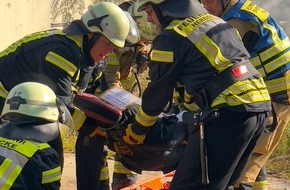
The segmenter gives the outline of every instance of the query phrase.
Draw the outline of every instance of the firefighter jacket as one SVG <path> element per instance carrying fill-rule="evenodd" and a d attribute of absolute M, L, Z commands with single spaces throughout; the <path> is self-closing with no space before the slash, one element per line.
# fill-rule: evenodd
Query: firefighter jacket
<path fill-rule="evenodd" d="M 136 44 L 135 46 L 131 47 L 127 47 L 115 49 L 114 52 L 110 53 L 107 57 L 107 65 L 105 70 L 104 71 L 105 80 L 107 84 L 108 88 L 115 87 L 122 87 L 126 90 L 130 90 L 136 82 L 136 80 L 134 74 L 135 71 L 133 70 L 136 65 L 136 59 L 139 52 L 142 53 L 148 54 L 148 51 L 149 53 L 151 47 L 151 43 L 147 43 L 149 44 Z M 146 65 L 142 65 L 143 68 L 140 69 L 140 72 L 143 72 Z"/>
<path fill-rule="evenodd" d="M 59 158 L 57 152 L 53 149 L 46 143 L 40 143 L 35 141 L 25 140 L 16 140 L 0 137 L 0 171 L 1 175 L 0 182 L 0 189 L 3 190 L 15 189 L 28 190 L 56 190 L 60 189 L 61 169 L 59 163 Z"/>
<path fill-rule="evenodd" d="M 284 31 L 273 19 L 266 11 L 254 4 L 249 1 L 240 0 L 232 7 L 228 10 L 222 18 L 227 21 L 235 19 L 251 22 L 256 24 L 259 31 L 260 35 L 256 43 L 252 45 L 252 39 L 243 39 L 245 46 L 252 46 L 251 50 L 248 47 L 251 57 L 251 62 L 261 74 L 266 84 L 272 99 L 275 102 L 285 104 L 290 104 L 290 88 L 289 84 L 290 79 L 290 75 L 289 71 L 290 67 L 290 44 L 289 39 Z"/>
<path fill-rule="evenodd" d="M 236 30 L 220 18 L 214 16 L 209 14 L 203 14 L 187 18 L 183 20 L 175 20 L 170 23 L 160 35 L 155 38 L 153 42 L 153 47 L 150 54 L 149 73 L 151 81 L 145 90 L 142 97 L 142 104 L 136 116 L 132 126 L 133 131 L 137 134 L 142 134 L 147 133 L 149 128 L 155 123 L 158 116 L 167 104 L 172 98 L 173 90 L 177 82 L 185 88 L 184 99 L 185 103 L 195 102 L 201 109 L 208 108 L 223 108 L 238 112 L 262 112 L 271 110 L 270 97 L 265 84 L 261 76 L 249 61 L 249 55 L 242 42 Z"/>
<path fill-rule="evenodd" d="M 90 56 L 88 48 L 86 48 L 85 41 L 83 35 L 66 35 L 60 30 L 50 30 L 35 33 L 28 35 L 14 43 L 0 53 L 0 90 L 0 96 L 4 98 L 6 97 L 5 93 L 13 88 L 17 84 L 27 81 L 31 81 L 40 82 L 47 85 L 52 88 L 58 97 L 70 108 L 73 118 L 77 118 L 80 112 L 72 106 L 72 93 L 71 95 L 72 80 L 79 74 L 83 80 L 79 80 L 80 86 L 85 87 L 89 80 L 94 67 L 94 62 Z"/>

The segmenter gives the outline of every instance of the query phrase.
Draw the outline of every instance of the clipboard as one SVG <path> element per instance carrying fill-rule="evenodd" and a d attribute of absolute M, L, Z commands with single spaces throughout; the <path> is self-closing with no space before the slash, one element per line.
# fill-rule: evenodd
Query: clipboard
<path fill-rule="evenodd" d="M 100 95 L 99 96 L 101 99 L 114 106 L 118 109 L 122 111 L 123 111 L 133 104 L 137 104 L 141 105 L 141 98 L 136 96 L 133 94 L 121 88 L 115 87 L 114 87 L 107 90 Z"/>

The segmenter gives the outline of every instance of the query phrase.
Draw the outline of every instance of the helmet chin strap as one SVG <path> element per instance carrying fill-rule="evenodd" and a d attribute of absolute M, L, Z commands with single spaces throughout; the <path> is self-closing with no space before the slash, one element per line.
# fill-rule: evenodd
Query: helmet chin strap
<path fill-rule="evenodd" d="M 98 40 L 101 35 L 102 34 L 97 33 L 93 33 L 91 37 L 87 35 L 87 44 L 88 50 L 92 50 L 91 49 L 94 45 L 97 40 Z"/>
<path fill-rule="evenodd" d="M 102 34 L 97 33 L 93 33 L 92 36 L 86 35 L 84 35 L 83 40 L 83 48 L 84 54 L 83 59 L 85 59 L 85 63 L 93 66 L 95 64 L 93 58 L 91 56 L 90 51 L 94 45 L 97 40 L 98 40 L 101 35 Z"/>
<path fill-rule="evenodd" d="M 222 13 L 224 13 L 226 9 L 229 5 L 231 1 L 232 0 L 221 0 L 223 7 Z"/>

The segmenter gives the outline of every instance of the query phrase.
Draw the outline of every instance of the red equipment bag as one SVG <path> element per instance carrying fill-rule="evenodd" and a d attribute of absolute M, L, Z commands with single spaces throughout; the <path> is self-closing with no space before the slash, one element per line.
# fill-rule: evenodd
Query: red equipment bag
<path fill-rule="evenodd" d="M 94 119 L 104 125 L 114 125 L 118 123 L 122 117 L 122 111 L 111 105 L 94 95 L 86 93 L 81 93 L 74 96 L 74 105 L 80 109 L 82 111 L 89 117 Z"/>

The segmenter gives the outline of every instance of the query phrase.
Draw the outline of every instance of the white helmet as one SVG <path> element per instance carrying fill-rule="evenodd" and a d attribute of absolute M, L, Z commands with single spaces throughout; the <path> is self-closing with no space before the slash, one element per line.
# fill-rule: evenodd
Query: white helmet
<path fill-rule="evenodd" d="M 26 82 L 18 85 L 11 89 L 9 93 L 5 102 L 1 117 L 2 118 L 10 120 L 16 118 L 19 116 L 23 118 L 27 117 L 46 120 L 52 122 L 56 122 L 59 118 L 59 114 L 58 107 L 56 103 L 56 96 L 53 90 L 47 86 L 43 84 L 34 82 Z"/>
<path fill-rule="evenodd" d="M 128 11 L 131 15 L 135 21 L 140 32 L 141 37 L 146 40 L 152 41 L 157 35 L 158 34 L 156 29 L 154 25 L 151 23 L 147 21 L 147 13 L 144 11 L 140 11 L 140 12 L 136 9 L 138 8 L 136 4 L 134 3 L 132 3 L 128 9 Z"/>
<path fill-rule="evenodd" d="M 126 41 L 130 44 L 132 45 L 138 43 L 140 40 L 140 35 L 139 30 L 134 20 L 130 14 L 129 12 L 125 11 L 124 11 L 126 15 L 127 16 L 130 23 L 130 28 Z"/>
<path fill-rule="evenodd" d="M 123 47 L 126 39 L 129 32 L 130 24 L 128 18 L 122 9 L 116 5 L 112 3 L 108 2 L 100 2 L 95 5 L 82 15 L 81 20 L 77 20 L 72 22 L 69 26 L 63 29 L 64 33 L 72 35 L 77 35 L 84 34 L 92 32 L 93 33 L 99 33 L 103 35 L 111 42 L 118 47 Z"/>
<path fill-rule="evenodd" d="M 52 140 L 56 138 L 59 134 L 59 126 L 57 121 L 59 120 L 59 109 L 56 96 L 52 89 L 45 85 L 40 83 L 32 82 L 25 82 L 18 85 L 11 89 L 7 97 L 2 113 L 1 118 L 4 123 L 0 126 L 0 136 L 4 136 L 8 138 L 15 139 L 25 139 L 36 140 L 42 142 L 47 142 Z"/>

